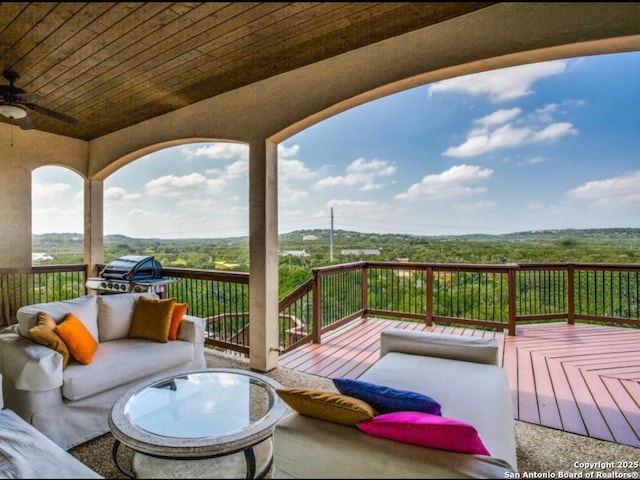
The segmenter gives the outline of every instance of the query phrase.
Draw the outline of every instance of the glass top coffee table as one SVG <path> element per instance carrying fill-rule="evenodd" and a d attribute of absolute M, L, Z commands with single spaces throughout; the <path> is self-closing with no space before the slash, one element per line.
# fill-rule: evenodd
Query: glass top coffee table
<path fill-rule="evenodd" d="M 114 404 L 109 419 L 110 429 L 115 438 L 112 455 L 118 469 L 130 478 L 169 478 L 173 476 L 185 478 L 262 478 L 272 465 L 272 449 L 271 438 L 274 426 L 289 409 L 276 393 L 279 383 L 267 377 L 248 370 L 224 368 L 191 371 L 154 379 L 129 391 Z M 133 450 L 131 469 L 122 468 L 118 460 L 118 450 L 121 444 Z"/>

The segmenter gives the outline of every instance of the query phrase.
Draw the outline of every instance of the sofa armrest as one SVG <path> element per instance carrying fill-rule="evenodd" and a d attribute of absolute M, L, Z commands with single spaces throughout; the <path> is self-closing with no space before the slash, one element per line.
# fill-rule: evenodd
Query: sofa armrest
<path fill-rule="evenodd" d="M 0 335 L 0 372 L 6 380 L 11 381 L 16 389 L 37 392 L 46 391 L 61 387 L 63 383 L 63 358 L 61 354 L 45 346 L 23 337 L 15 331 L 6 329 Z"/>
<path fill-rule="evenodd" d="M 178 331 L 177 339 L 187 341 L 195 344 L 199 342 L 204 342 L 204 319 L 190 315 L 184 315 Z"/>
<path fill-rule="evenodd" d="M 380 358 L 390 352 L 397 352 L 457 360 L 465 361 L 483 364 L 499 365 L 499 350 L 497 340 L 493 338 L 484 338 L 470 337 L 391 328 L 381 331 L 381 339 Z"/>

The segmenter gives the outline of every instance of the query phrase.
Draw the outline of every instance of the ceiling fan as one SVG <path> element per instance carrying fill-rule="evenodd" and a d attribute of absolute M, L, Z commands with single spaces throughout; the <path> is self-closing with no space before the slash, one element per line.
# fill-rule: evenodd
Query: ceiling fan
<path fill-rule="evenodd" d="M 22 89 L 14 86 L 14 82 L 19 79 L 19 75 L 13 71 L 5 70 L 2 74 L 5 79 L 9 82 L 9 85 L 0 85 L 0 114 L 15 122 L 21 129 L 26 130 L 33 129 L 33 125 L 27 114 L 27 108 L 39 113 L 72 125 L 77 125 L 78 121 L 74 118 L 69 116 L 38 105 L 37 102 L 42 98 L 38 94 L 26 92 Z"/>

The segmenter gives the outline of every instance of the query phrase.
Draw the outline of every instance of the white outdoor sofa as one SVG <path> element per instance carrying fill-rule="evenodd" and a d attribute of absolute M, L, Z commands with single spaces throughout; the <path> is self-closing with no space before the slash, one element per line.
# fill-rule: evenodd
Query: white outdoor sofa
<path fill-rule="evenodd" d="M 17 314 L 18 323 L 0 332 L 0 373 L 3 377 L 5 404 L 65 450 L 109 432 L 108 417 L 112 407 L 122 394 L 150 377 L 191 369 L 200 369 L 206 366 L 204 354 L 204 321 L 197 317 L 185 315 L 178 332 L 177 340 L 164 343 L 143 339 L 127 337 L 136 302 L 140 296 L 159 298 L 155 293 L 125 293 L 110 295 L 88 295 L 70 300 L 31 305 L 20 308 Z M 64 370 L 62 355 L 55 350 L 35 342 L 29 337 L 29 329 L 35 325 L 37 314 L 42 311 L 46 312 L 59 324 L 70 311 L 79 318 L 98 342 L 98 348 L 90 364 L 82 364 L 72 359 Z"/>

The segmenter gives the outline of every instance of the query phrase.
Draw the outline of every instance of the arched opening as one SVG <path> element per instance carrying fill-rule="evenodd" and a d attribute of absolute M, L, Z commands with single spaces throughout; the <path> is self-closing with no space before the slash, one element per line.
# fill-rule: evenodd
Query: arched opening
<path fill-rule="evenodd" d="M 34 265 L 53 264 L 73 264 L 82 263 L 83 255 L 83 180 L 80 175 L 68 168 L 57 166 L 45 166 L 32 170 L 32 261 Z"/>

